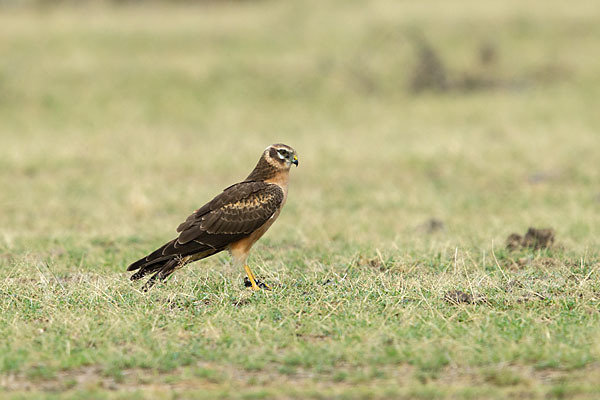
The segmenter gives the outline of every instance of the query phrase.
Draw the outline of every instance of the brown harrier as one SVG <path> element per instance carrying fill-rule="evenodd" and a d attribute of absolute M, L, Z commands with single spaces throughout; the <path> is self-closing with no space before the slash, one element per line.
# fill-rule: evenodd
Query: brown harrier
<path fill-rule="evenodd" d="M 133 263 L 128 267 L 128 271 L 140 270 L 131 276 L 132 281 L 154 273 L 144 286 L 144 290 L 151 288 L 157 279 L 164 280 L 176 270 L 191 262 L 196 261 L 226 250 L 230 252 L 236 266 L 243 266 L 253 290 L 260 289 L 256 278 L 246 263 L 252 245 L 264 234 L 277 218 L 287 198 L 289 171 L 292 164 L 298 165 L 298 158 L 294 149 L 284 144 L 275 144 L 266 148 L 253 171 L 245 180 L 229 187 L 209 202 L 190 215 L 177 229 L 179 236 L 165 244 L 147 256 Z M 262 287 L 269 288 L 264 283 Z"/>

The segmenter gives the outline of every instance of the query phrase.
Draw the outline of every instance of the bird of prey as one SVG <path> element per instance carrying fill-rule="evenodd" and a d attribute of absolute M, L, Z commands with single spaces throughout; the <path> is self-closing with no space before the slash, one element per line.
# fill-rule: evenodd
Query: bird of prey
<path fill-rule="evenodd" d="M 151 288 L 156 282 L 164 280 L 176 270 L 189 263 L 211 256 L 224 250 L 228 250 L 232 257 L 234 265 L 244 268 L 252 289 L 269 288 L 266 284 L 259 282 L 246 263 L 251 247 L 268 229 L 278 217 L 287 197 L 288 189 L 289 172 L 292 164 L 298 166 L 298 158 L 294 149 L 284 144 L 273 144 L 264 150 L 257 164 L 248 177 L 243 181 L 228 187 L 221 193 L 191 214 L 177 229 L 178 237 L 168 242 L 150 254 L 129 265 L 128 271 L 139 270 L 131 276 L 131 280 L 138 280 L 149 274 L 153 274 L 143 287 L 145 291 Z"/>

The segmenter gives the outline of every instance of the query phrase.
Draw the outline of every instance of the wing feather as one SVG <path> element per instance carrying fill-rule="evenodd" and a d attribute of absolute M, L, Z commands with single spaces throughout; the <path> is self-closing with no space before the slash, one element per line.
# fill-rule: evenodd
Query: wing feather
<path fill-rule="evenodd" d="M 222 247 L 252 233 L 270 219 L 281 205 L 284 195 L 282 189 L 277 185 L 261 182 L 242 182 L 228 188 L 206 205 L 196 211 L 180 224 L 177 230 L 180 234 L 176 241 L 179 244 L 184 244 L 194 240 L 200 241 L 216 248 Z M 226 240 L 228 235 L 230 240 Z"/>

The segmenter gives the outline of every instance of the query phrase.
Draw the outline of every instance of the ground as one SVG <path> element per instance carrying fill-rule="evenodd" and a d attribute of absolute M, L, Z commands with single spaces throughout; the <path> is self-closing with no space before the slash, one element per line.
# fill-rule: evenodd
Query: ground
<path fill-rule="evenodd" d="M 596 398 L 600 388 L 600 168 L 600 59 L 597 54 L 600 12 L 595 1 L 566 2 L 405 2 L 378 0 L 366 3 L 342 0 L 327 2 L 215 2 L 171 5 L 3 6 L 0 22 L 0 398 L 40 398 Z M 274 288 L 254 294 L 244 287 L 241 271 L 232 270 L 226 253 L 189 266 L 148 294 L 127 279 L 126 266 L 174 236 L 177 224 L 219 191 L 247 175 L 266 146 L 281 141 L 297 149 L 301 165 L 292 171 L 289 199 L 278 221 L 252 251 L 250 262 L 259 277 Z M 529 227 L 554 229 L 554 242 L 541 246 L 505 243 L 509 234 L 525 235 Z"/>

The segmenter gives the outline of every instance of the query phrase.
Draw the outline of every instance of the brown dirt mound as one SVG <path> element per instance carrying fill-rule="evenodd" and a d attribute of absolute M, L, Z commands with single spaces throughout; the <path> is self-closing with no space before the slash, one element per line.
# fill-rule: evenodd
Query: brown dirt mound
<path fill-rule="evenodd" d="M 530 227 L 524 236 L 514 233 L 509 235 L 506 240 L 506 248 L 511 251 L 521 248 L 529 248 L 537 250 L 551 247 L 554 243 L 555 237 L 555 233 L 554 229 L 550 228 L 539 229 Z"/>
<path fill-rule="evenodd" d="M 431 234 L 438 232 L 444 231 L 445 229 L 445 225 L 443 221 L 437 218 L 431 218 L 420 224 L 417 228 L 417 230 L 424 233 Z"/>
<path fill-rule="evenodd" d="M 452 290 L 454 291 L 449 291 L 444 294 L 444 300 L 450 303 L 455 304 L 465 303 L 468 304 L 474 304 L 474 299 L 472 295 L 462 291 L 458 290 Z"/>
<path fill-rule="evenodd" d="M 489 304 L 487 298 L 484 296 L 474 296 L 468 293 L 464 292 L 460 290 L 452 290 L 444 293 L 443 299 L 447 302 L 454 305 L 463 304 Z"/>

